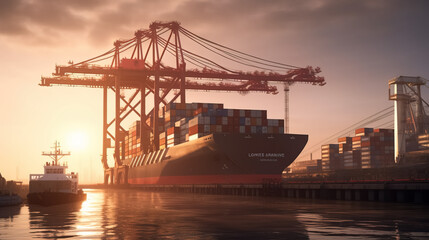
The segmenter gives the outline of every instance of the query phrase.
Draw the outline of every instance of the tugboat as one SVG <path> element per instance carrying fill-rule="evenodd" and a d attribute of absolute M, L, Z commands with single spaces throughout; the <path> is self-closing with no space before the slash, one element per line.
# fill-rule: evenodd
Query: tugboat
<path fill-rule="evenodd" d="M 73 172 L 70 174 L 66 174 L 67 164 L 59 164 L 60 159 L 65 156 L 69 156 L 71 152 L 62 152 L 59 143 L 55 141 L 54 152 L 42 152 L 42 155 L 51 157 L 54 161 L 50 162 L 46 162 L 44 168 L 44 174 L 30 174 L 29 193 L 27 196 L 27 200 L 29 204 L 36 204 L 48 206 L 53 205 L 75 202 L 80 202 L 85 201 L 87 196 L 82 190 L 78 190 L 78 174 Z"/>

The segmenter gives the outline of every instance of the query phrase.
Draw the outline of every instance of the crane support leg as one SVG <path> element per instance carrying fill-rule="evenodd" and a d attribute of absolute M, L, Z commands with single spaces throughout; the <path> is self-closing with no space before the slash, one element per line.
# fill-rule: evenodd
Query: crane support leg
<path fill-rule="evenodd" d="M 106 169 L 108 169 L 107 158 L 107 149 L 109 146 L 108 147 L 107 132 L 108 125 L 107 122 L 107 86 L 104 86 L 103 89 L 103 139 L 102 160 L 103 168 Z"/>
<path fill-rule="evenodd" d="M 185 78 L 183 75 L 181 78 L 180 90 L 181 98 L 181 103 L 186 103 L 185 87 Z"/>
<path fill-rule="evenodd" d="M 153 124 L 154 150 L 159 150 L 159 106 L 160 102 L 159 97 L 159 76 L 157 73 L 155 77 L 155 82 L 154 101 L 154 105 L 153 120 L 154 120 Z"/>
<path fill-rule="evenodd" d="M 286 82 L 284 84 L 284 95 L 285 93 L 284 100 L 285 107 L 284 120 L 284 133 L 289 133 L 289 91 L 290 83 Z"/>
<path fill-rule="evenodd" d="M 121 114 L 120 107 L 120 99 L 121 101 L 120 92 L 120 83 L 119 85 L 120 77 L 116 75 L 115 80 L 115 150 L 114 154 L 115 162 L 115 167 L 121 166 L 120 165 L 120 156 L 119 152 L 120 138 L 119 139 L 120 133 L 120 121 L 121 123 L 120 116 L 120 112 Z"/>
<path fill-rule="evenodd" d="M 144 84 L 143 82 L 140 91 L 141 95 L 140 104 L 140 134 L 141 142 L 140 147 L 144 154 L 145 153 L 146 153 L 148 149 L 149 140 L 149 136 L 147 136 L 147 133 L 148 131 L 146 127 L 146 100 L 145 102 L 146 94 L 146 89 Z"/>

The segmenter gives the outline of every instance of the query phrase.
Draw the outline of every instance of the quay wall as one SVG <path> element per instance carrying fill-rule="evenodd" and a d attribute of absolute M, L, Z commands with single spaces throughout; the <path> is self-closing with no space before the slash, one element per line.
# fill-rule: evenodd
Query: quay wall
<path fill-rule="evenodd" d="M 263 196 L 293 198 L 319 199 L 353 201 L 401 202 L 404 203 L 429 203 L 429 182 L 411 182 L 406 183 L 396 182 L 386 182 L 382 183 L 278 183 L 256 184 L 236 184 L 232 185 L 220 184 L 188 185 L 141 185 L 137 186 L 133 185 L 105 185 L 105 187 L 112 188 L 133 188 L 137 190 L 142 190 L 160 192 L 195 193 L 196 194 L 218 194 L 248 196 Z"/>

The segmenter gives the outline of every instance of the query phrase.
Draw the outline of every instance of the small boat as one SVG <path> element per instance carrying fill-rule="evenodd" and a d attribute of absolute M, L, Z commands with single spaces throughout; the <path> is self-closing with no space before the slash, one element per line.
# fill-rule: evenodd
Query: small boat
<path fill-rule="evenodd" d="M 8 192 L 0 192 L 0 207 L 11 206 L 19 205 L 23 202 L 21 197 L 19 195 L 10 193 Z"/>
<path fill-rule="evenodd" d="M 70 155 L 70 151 L 66 153 L 61 150 L 58 142 L 55 142 L 54 148 L 54 152 L 47 153 L 43 152 L 42 155 L 51 157 L 54 161 L 50 162 L 46 162 L 44 168 L 44 174 L 30 174 L 29 191 L 27 198 L 28 204 L 36 204 L 48 206 L 53 205 L 85 201 L 87 196 L 83 191 L 78 189 L 78 174 L 73 172 L 69 174 L 65 173 L 68 167 L 66 163 L 60 164 L 59 161 L 62 157 Z"/>

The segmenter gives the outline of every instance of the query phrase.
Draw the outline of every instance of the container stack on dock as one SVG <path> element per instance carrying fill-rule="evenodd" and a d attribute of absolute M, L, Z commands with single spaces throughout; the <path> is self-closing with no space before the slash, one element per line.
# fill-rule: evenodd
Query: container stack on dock
<path fill-rule="evenodd" d="M 340 144 L 324 144 L 326 145 L 322 145 L 321 149 L 322 155 L 322 170 L 324 171 L 335 170 L 340 168 L 339 145 Z"/>
<path fill-rule="evenodd" d="M 321 146 L 322 166 L 322 172 L 347 169 L 377 168 L 390 166 L 394 164 L 394 129 L 388 129 L 360 128 L 355 130 L 355 136 L 351 137 L 344 137 L 338 138 L 338 144 L 326 144 Z M 314 173 L 314 167 L 305 171 L 306 163 L 311 160 L 305 160 L 307 161 L 296 162 L 291 166 L 292 170 L 292 173 Z M 425 136 L 422 136 L 418 139 L 423 142 L 427 141 L 429 147 L 429 137 Z"/>
<path fill-rule="evenodd" d="M 362 168 L 375 168 L 388 166 L 394 164 L 394 134 L 393 129 L 374 129 L 373 132 L 368 133 L 361 137 L 362 153 Z"/>
<path fill-rule="evenodd" d="M 375 168 L 384 167 L 394 164 L 394 148 L 393 129 L 383 129 L 363 128 L 355 129 L 355 137 L 342 137 L 338 139 L 338 144 L 330 144 L 322 145 L 322 159 L 323 171 L 345 169 Z"/>
<path fill-rule="evenodd" d="M 353 169 L 360 168 L 361 164 L 361 150 L 357 148 L 353 148 L 353 138 L 351 137 L 343 137 L 338 139 L 340 160 L 339 167 L 341 169 Z"/>
<path fill-rule="evenodd" d="M 429 149 L 429 134 L 422 134 L 417 137 L 418 146 L 418 150 L 422 150 Z"/>

